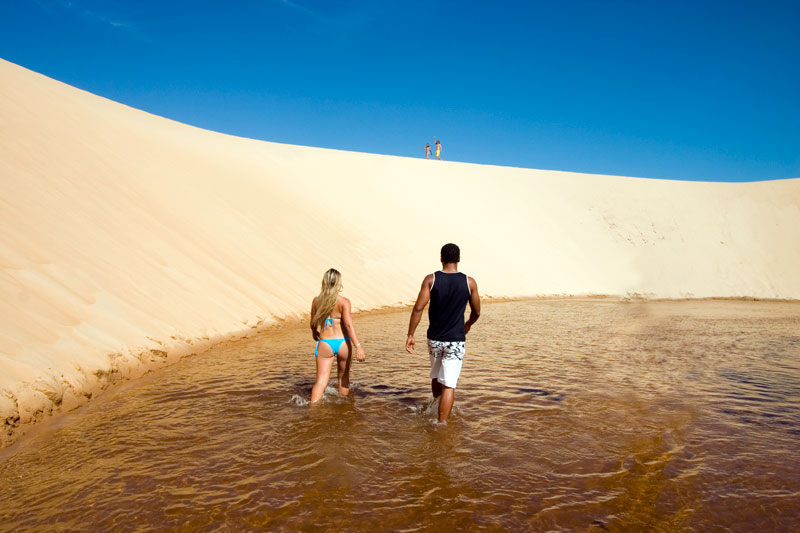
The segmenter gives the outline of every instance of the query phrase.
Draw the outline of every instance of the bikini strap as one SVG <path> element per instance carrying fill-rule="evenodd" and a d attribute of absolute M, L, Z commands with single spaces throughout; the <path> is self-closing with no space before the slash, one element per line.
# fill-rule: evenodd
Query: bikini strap
<path fill-rule="evenodd" d="M 338 321 L 342 319 L 338 318 L 335 318 L 329 317 L 325 319 L 323 330 L 324 329 L 328 327 L 333 327 L 334 323 L 334 321 Z"/>

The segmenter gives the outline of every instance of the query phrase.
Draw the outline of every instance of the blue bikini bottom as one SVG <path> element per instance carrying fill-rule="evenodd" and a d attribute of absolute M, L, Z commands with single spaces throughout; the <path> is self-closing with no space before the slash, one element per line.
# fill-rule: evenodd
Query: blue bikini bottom
<path fill-rule="evenodd" d="M 319 343 L 323 342 L 329 345 L 334 355 L 338 355 L 338 352 L 341 346 L 344 342 L 349 341 L 349 338 L 337 338 L 335 339 L 319 339 L 316 344 L 315 351 L 315 357 L 319 356 L 318 355 L 318 351 Z"/>

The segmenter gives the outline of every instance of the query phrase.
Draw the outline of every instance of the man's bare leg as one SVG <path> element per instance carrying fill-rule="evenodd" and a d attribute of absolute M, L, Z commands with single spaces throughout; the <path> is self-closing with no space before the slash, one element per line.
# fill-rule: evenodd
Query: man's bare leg
<path fill-rule="evenodd" d="M 441 384 L 438 380 L 439 379 L 434 378 L 431 382 L 431 387 L 432 393 L 434 398 L 438 398 L 442 393 L 443 388 Z"/>
<path fill-rule="evenodd" d="M 442 389 L 438 413 L 438 421 L 443 422 L 447 421 L 450 415 L 454 402 L 454 389 L 444 386 Z"/>

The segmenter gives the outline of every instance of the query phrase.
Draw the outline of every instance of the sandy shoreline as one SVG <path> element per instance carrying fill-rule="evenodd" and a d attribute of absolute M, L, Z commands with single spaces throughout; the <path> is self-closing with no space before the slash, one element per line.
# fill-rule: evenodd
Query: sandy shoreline
<path fill-rule="evenodd" d="M 257 141 L 202 130 L 117 104 L 0 60 L 0 178 L 3 192 L 0 198 L 0 333 L 0 446 L 9 444 L 24 427 L 53 412 L 74 407 L 116 381 L 203 350 L 220 341 L 303 316 L 325 270 L 333 265 L 343 273 L 345 290 L 358 311 L 411 304 L 423 276 L 436 269 L 439 246 L 456 241 L 462 248 L 462 270 L 478 278 L 482 295 L 513 298 L 546 295 L 606 294 L 621 298 L 710 298 L 800 299 L 800 179 L 742 184 L 679 182 L 476 165 L 346 152 Z M 453 210 L 464 215 L 453 223 Z"/>

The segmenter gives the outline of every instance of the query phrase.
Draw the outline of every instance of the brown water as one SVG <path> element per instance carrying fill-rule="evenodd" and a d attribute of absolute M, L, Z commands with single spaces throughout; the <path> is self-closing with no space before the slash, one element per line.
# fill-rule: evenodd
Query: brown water
<path fill-rule="evenodd" d="M 800 523 L 800 303 L 722 301 L 623 303 L 601 300 L 555 300 L 488 304 L 471 334 L 451 423 L 439 426 L 429 405 L 428 359 L 424 352 L 409 357 L 402 349 L 408 314 L 400 312 L 355 317 L 369 361 L 353 365 L 354 398 L 342 399 L 330 386 L 322 406 L 306 405 L 314 377 L 313 345 L 307 328 L 286 328 L 220 347 L 112 391 L 24 440 L 0 458 L 0 529 L 9 531 L 92 530 L 400 530 L 439 529 L 623 531 L 797 531 Z"/>

